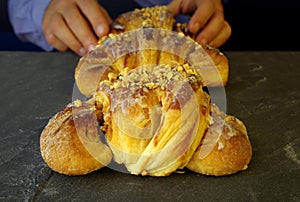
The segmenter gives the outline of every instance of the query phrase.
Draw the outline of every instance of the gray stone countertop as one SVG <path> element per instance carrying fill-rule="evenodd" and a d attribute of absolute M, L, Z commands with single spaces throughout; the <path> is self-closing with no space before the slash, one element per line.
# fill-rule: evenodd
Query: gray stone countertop
<path fill-rule="evenodd" d="M 44 162 L 39 152 L 39 138 L 42 130 L 51 117 L 72 101 L 72 95 L 74 84 L 73 72 L 79 58 L 71 53 L 0 52 L 0 152 L 0 201 L 152 201 L 300 201 L 300 116 L 299 112 L 300 102 L 300 52 L 224 52 L 230 63 L 230 72 L 229 81 L 226 86 L 227 106 L 227 113 L 236 116 L 245 123 L 253 149 L 253 157 L 247 170 L 230 176 L 220 177 L 211 177 L 198 174 L 186 170 L 184 174 L 176 173 L 164 178 L 136 176 L 104 168 L 84 176 L 70 177 L 53 172 Z"/>

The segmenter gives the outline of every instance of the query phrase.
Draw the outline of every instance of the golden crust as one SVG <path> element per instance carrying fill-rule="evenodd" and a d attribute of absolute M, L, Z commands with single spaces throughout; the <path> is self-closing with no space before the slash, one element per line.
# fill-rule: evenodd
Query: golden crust
<path fill-rule="evenodd" d="M 223 123 L 221 130 L 222 130 L 220 135 L 215 135 L 217 130 L 212 129 L 215 127 L 220 127 L 220 123 L 224 117 L 220 111 L 216 112 L 218 110 L 216 106 L 212 106 L 213 113 L 219 114 L 214 117 L 214 123 L 210 126 L 211 132 L 209 129 L 202 141 L 202 143 L 194 154 L 190 162 L 188 163 L 187 168 L 195 172 L 201 173 L 201 174 L 218 176 L 229 175 L 237 172 L 243 170 L 247 169 L 249 163 L 252 157 L 252 149 L 247 133 L 246 128 L 242 122 L 233 116 L 225 115 L 225 119 Z M 208 149 L 209 145 L 204 145 L 203 142 L 211 136 L 215 136 L 214 139 L 216 140 L 212 140 L 206 141 L 212 144 L 212 150 L 208 152 L 208 154 L 203 156 L 203 150 Z"/>
<path fill-rule="evenodd" d="M 228 78 L 228 61 L 225 55 L 218 50 L 208 46 L 202 47 L 191 39 L 187 43 L 185 35 L 195 39 L 186 29 L 186 25 L 178 24 L 173 30 L 178 31 L 178 35 L 167 35 L 165 30 L 172 30 L 174 19 L 167 7 L 156 7 L 137 10 L 119 16 L 113 24 L 110 35 L 99 40 L 99 47 L 105 42 L 108 46 L 104 48 L 98 48 L 82 58 L 75 69 L 75 80 L 81 94 L 94 97 L 85 103 L 76 102 L 66 107 L 51 119 L 41 134 L 40 143 L 42 156 L 46 163 L 55 171 L 69 175 L 82 175 L 101 168 L 110 162 L 113 154 L 115 162 L 124 164 L 130 173 L 138 175 L 165 176 L 169 175 L 177 169 L 185 167 L 202 174 L 219 176 L 232 174 L 247 168 L 252 156 L 252 149 L 244 124 L 235 117 L 223 114 L 214 104 L 210 105 L 210 97 L 203 91 L 202 86 L 215 86 L 226 85 Z M 127 38 L 127 31 L 135 30 L 141 27 L 146 28 L 134 35 L 139 39 Z M 151 49 L 159 37 L 164 39 L 158 43 L 164 43 L 165 49 Z M 101 142 L 100 135 L 99 122 L 104 133 L 109 147 Z M 158 32 L 150 32 L 147 27 L 164 28 Z M 134 50 L 130 49 L 133 45 L 139 47 Z M 197 61 L 199 50 L 202 57 Z M 204 66 L 199 72 L 197 67 Z M 211 69 L 217 67 L 217 73 Z M 221 133 L 217 132 L 221 124 Z"/>
<path fill-rule="evenodd" d="M 173 25 L 175 21 L 171 12 L 168 8 L 167 6 L 154 6 L 156 7 L 148 8 L 136 9 L 133 11 L 122 14 L 116 18 L 113 24 L 112 23 L 111 32 L 114 33 L 119 33 L 127 31 L 131 31 L 142 27 L 152 27 L 170 30 L 172 30 Z"/>
<path fill-rule="evenodd" d="M 209 98 L 202 89 L 202 84 L 200 78 L 192 74 L 185 74 L 183 66 L 181 74 L 177 71 L 178 67 L 174 66 L 173 68 L 161 66 L 147 67 L 135 69 L 131 71 L 121 79 L 109 85 L 105 83 L 101 84 L 96 96 L 96 101 L 102 105 L 104 114 L 104 128 L 108 143 L 114 154 L 114 159 L 117 163 L 124 164 L 130 173 L 138 175 L 165 176 L 169 175 L 179 168 L 183 168 L 189 161 L 198 146 L 209 123 Z"/>
<path fill-rule="evenodd" d="M 219 50 L 209 46 L 205 46 L 204 48 L 216 66 L 217 68 L 218 74 L 209 74 L 211 73 L 204 74 L 208 77 L 207 81 L 208 81 L 206 85 L 209 86 L 215 87 L 218 86 L 226 85 L 228 81 L 229 73 L 229 63 L 227 57 L 221 52 Z M 222 83 L 219 82 L 221 81 Z"/>
<path fill-rule="evenodd" d="M 91 106 L 68 106 L 53 117 L 49 122 L 43 131 L 40 138 L 40 148 L 42 156 L 44 160 L 50 168 L 57 172 L 68 175 L 83 175 L 99 169 L 110 162 L 112 156 L 109 148 L 102 143 L 99 138 L 99 132 L 97 128 L 98 122 L 95 112 L 90 108 Z"/>
<path fill-rule="evenodd" d="M 96 90 L 100 81 L 106 79 L 105 75 L 102 77 L 104 71 L 111 66 L 117 73 L 121 72 L 124 67 L 129 67 L 132 69 L 141 65 L 154 64 L 169 64 L 174 61 L 183 64 L 188 62 L 174 54 L 164 51 L 150 49 L 146 50 L 140 50 L 132 52 L 118 58 L 111 58 L 108 53 L 103 50 L 98 50 L 88 54 L 87 56 L 82 57 L 75 70 L 75 81 L 81 93 L 87 96 L 91 96 Z M 111 34 L 100 39 L 99 41 L 99 45 L 105 43 L 110 40 L 115 38 L 118 34 L 127 32 L 141 28 L 148 28 L 146 27 L 158 28 L 178 32 L 178 36 L 190 36 L 185 27 L 184 24 L 175 26 L 173 26 L 175 20 L 166 6 L 158 7 L 138 9 L 131 12 L 125 13 L 116 18 L 111 28 Z M 204 85 L 209 86 L 219 86 L 226 85 L 228 79 L 229 69 L 228 61 L 225 55 L 223 54 L 217 49 L 207 46 L 203 46 L 203 48 L 210 57 L 217 68 L 209 66 L 207 68 L 203 68 L 202 72 L 205 77 L 205 81 Z M 133 39 L 133 40 L 138 41 L 137 44 L 132 44 L 132 40 L 126 41 L 127 38 L 121 37 L 117 48 L 111 47 L 117 53 L 121 47 L 123 52 L 130 47 L 137 45 L 141 48 L 145 41 L 142 37 L 140 40 Z M 183 52 L 187 50 L 189 51 L 187 47 L 181 48 L 177 46 L 168 48 L 174 49 L 176 48 Z M 162 31 L 160 36 L 156 36 L 156 40 L 165 38 Z M 170 41 L 174 41 L 174 39 L 167 39 Z M 192 35 L 191 39 L 196 39 Z M 151 39 L 146 41 L 151 43 Z M 110 65 L 110 60 L 114 62 Z M 170 50 L 174 52 L 179 50 Z M 181 44 L 182 47 L 185 44 Z M 202 47 L 198 44 L 199 47 Z"/>

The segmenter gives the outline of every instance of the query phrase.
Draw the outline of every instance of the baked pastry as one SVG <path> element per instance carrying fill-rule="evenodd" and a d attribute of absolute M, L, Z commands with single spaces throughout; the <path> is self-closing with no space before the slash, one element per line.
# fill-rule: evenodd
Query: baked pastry
<path fill-rule="evenodd" d="M 70 175 L 83 175 L 99 169 L 108 164 L 112 158 L 112 154 L 109 148 L 104 144 L 102 142 L 100 138 L 101 132 L 98 125 L 98 121 L 95 106 L 77 101 L 65 107 L 62 111 L 58 113 L 52 118 L 51 118 L 40 136 L 40 148 L 43 159 L 51 169 L 59 173 Z"/>
<path fill-rule="evenodd" d="M 126 32 L 138 29 L 142 27 L 154 27 L 162 29 L 171 30 L 173 29 L 174 24 L 175 20 L 172 13 L 168 8 L 167 6 L 154 6 L 156 7 L 138 9 L 122 14 L 117 17 L 112 24 L 111 28 L 112 28 L 110 32 L 120 34 L 118 33 Z"/>
<path fill-rule="evenodd" d="M 252 148 L 248 137 L 246 128 L 244 124 L 239 120 L 236 117 L 224 114 L 216 105 L 212 104 L 211 109 L 212 121 L 210 126 L 197 150 L 194 154 L 192 158 L 186 167 L 192 171 L 207 175 L 221 176 L 235 173 L 239 171 L 247 169 L 247 168 L 252 156 Z"/>
<path fill-rule="evenodd" d="M 209 96 L 202 89 L 202 81 L 197 72 L 189 66 L 169 66 L 158 65 L 141 67 L 132 70 L 117 80 L 109 82 L 107 81 L 102 82 L 95 96 L 96 103 L 102 109 L 104 117 L 104 121 L 102 129 L 105 133 L 108 144 L 114 155 L 114 160 L 120 164 L 124 164 L 130 173 L 138 175 L 166 176 L 180 168 L 184 168 L 191 158 L 198 146 L 209 124 Z"/>
<path fill-rule="evenodd" d="M 185 167 L 198 173 L 217 176 L 231 174 L 247 168 L 252 156 L 252 150 L 245 126 L 235 117 L 227 115 L 212 103 L 210 92 L 204 91 L 205 87 L 226 85 L 228 77 L 228 59 L 216 49 L 209 47 L 203 47 L 196 43 L 185 28 L 184 24 L 173 26 L 174 19 L 167 7 L 155 7 L 138 10 L 121 15 L 114 23 L 110 35 L 101 38 L 96 49 L 80 59 L 75 71 L 75 81 L 81 93 L 90 98 L 87 102 L 75 101 L 69 105 L 51 119 L 42 132 L 40 141 L 42 157 L 50 168 L 60 173 L 71 175 L 81 175 L 91 172 L 109 164 L 112 159 L 118 164 L 124 164 L 130 174 L 157 176 L 167 176 L 177 170 Z"/>
<path fill-rule="evenodd" d="M 111 34 L 100 39 L 96 50 L 82 57 L 75 70 L 75 75 L 76 83 L 81 93 L 87 96 L 91 96 L 97 89 L 99 82 L 106 79 L 104 71 L 110 68 L 114 69 L 118 74 L 126 67 L 135 68 L 141 64 L 145 65 L 150 64 L 168 64 L 175 62 L 182 64 L 188 63 L 194 66 L 198 66 L 198 71 L 201 70 L 205 86 L 221 86 L 226 85 L 228 79 L 229 67 L 227 57 L 217 49 L 209 46 L 201 46 L 194 41 L 192 36 L 185 30 L 185 24 L 173 26 L 175 20 L 167 6 L 155 6 L 157 7 L 138 9 L 121 15 L 112 23 Z M 209 57 L 198 62 L 197 58 Z M 187 38 L 184 35 L 192 37 Z M 205 64 L 201 63 L 205 60 Z"/>

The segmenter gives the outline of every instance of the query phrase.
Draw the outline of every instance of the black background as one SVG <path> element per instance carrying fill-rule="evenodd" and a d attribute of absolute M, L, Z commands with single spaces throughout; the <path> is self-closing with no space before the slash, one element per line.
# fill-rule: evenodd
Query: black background
<path fill-rule="evenodd" d="M 225 15 L 232 27 L 232 36 L 223 48 L 231 50 L 300 50 L 300 33 L 299 29 L 300 25 L 300 1 L 294 0 L 252 0 L 229 0 L 225 7 Z"/>
<path fill-rule="evenodd" d="M 267 50 L 300 50 L 300 33 L 299 29 L 300 23 L 300 0 L 250 0 L 224 0 L 225 17 L 232 27 L 232 33 L 231 37 L 220 49 L 224 51 Z M 7 12 L 7 0 L 1 0 L 0 15 L 0 50 L 41 50 L 31 44 L 23 43 L 16 38 L 8 21 Z M 106 1 L 102 0 L 102 5 L 107 8 L 112 17 L 116 17 L 119 13 L 127 11 L 137 7 L 137 5 L 131 1 Z"/>

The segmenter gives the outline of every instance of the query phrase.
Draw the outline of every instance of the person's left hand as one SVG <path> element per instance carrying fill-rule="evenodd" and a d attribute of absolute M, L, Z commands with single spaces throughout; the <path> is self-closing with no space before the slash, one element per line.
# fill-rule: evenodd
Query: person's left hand
<path fill-rule="evenodd" d="M 213 47 L 217 48 L 224 44 L 229 38 L 231 34 L 231 28 L 228 22 L 224 20 L 224 15 L 223 6 L 221 0 L 174 0 L 168 5 L 175 17 L 179 14 L 191 14 L 192 16 L 188 24 L 188 28 L 190 32 L 195 34 L 199 31 L 201 31 L 195 40 L 202 45 L 207 44 Z"/>

